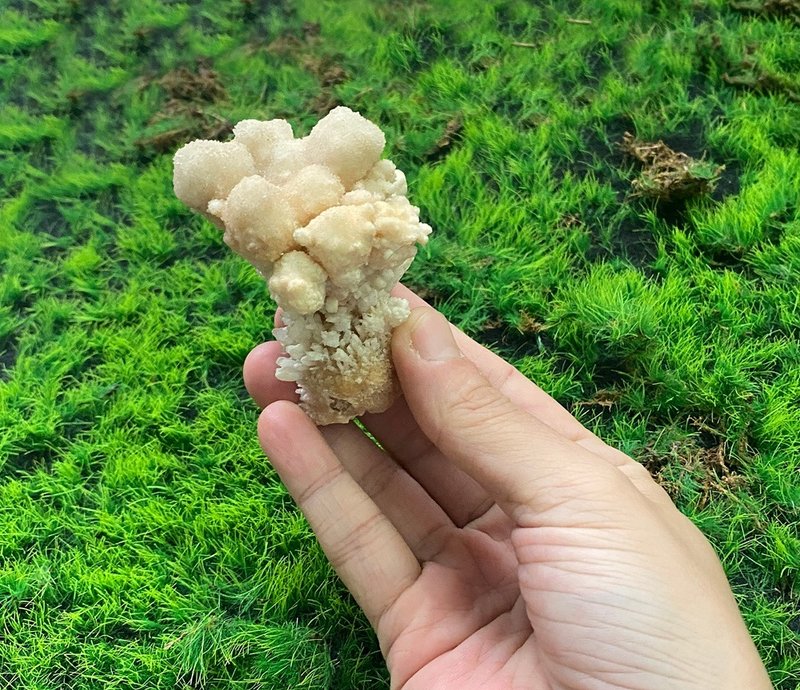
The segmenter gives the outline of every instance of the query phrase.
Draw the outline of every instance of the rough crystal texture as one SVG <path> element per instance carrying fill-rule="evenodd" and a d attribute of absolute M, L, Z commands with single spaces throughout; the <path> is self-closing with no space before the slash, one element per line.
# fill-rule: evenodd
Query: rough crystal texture
<path fill-rule="evenodd" d="M 254 265 L 268 282 L 270 293 L 283 311 L 283 326 L 273 331 L 287 354 L 278 360 L 277 378 L 297 382 L 302 407 L 318 425 L 343 422 L 365 413 L 386 410 L 398 394 L 389 351 L 391 331 L 408 317 L 409 309 L 405 300 L 390 296 L 390 291 L 410 265 L 420 244 L 424 244 L 432 228 L 419 221 L 418 210 L 408 202 L 405 177 L 390 160 L 380 159 L 386 140 L 378 126 L 348 108 L 338 107 L 317 123 L 306 138 L 294 138 L 290 124 L 282 120 L 238 122 L 231 142 L 195 140 L 180 149 L 174 157 L 174 186 L 177 197 L 224 229 L 224 242 Z"/>

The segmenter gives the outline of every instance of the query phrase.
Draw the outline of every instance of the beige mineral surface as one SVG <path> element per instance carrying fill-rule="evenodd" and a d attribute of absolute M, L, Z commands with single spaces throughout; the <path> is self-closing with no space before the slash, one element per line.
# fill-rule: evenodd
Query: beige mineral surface
<path fill-rule="evenodd" d="M 389 349 L 391 331 L 408 317 L 407 301 L 390 295 L 390 291 L 410 265 L 420 244 L 425 243 L 432 228 L 419 221 L 419 210 L 408 202 L 405 176 L 390 160 L 380 159 L 386 142 L 380 128 L 347 107 L 338 107 L 318 122 L 306 137 L 294 138 L 291 126 L 285 120 L 244 120 L 236 125 L 231 142 L 196 140 L 182 147 L 174 156 L 174 190 L 179 199 L 223 229 L 226 244 L 252 264 L 268 282 L 269 291 L 282 310 L 283 326 L 273 331 L 286 354 L 278 360 L 277 378 L 296 382 L 301 406 L 317 424 L 343 423 L 367 412 L 384 412 L 398 395 Z"/>

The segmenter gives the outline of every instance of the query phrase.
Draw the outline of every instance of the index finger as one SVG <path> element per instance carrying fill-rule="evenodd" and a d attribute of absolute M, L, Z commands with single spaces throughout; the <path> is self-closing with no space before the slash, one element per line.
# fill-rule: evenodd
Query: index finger
<path fill-rule="evenodd" d="M 416 309 L 409 320 L 394 332 L 392 347 L 397 372 L 409 406 L 421 430 L 447 458 L 483 486 L 507 514 L 515 518 L 519 524 L 542 525 L 541 520 L 555 508 L 572 507 L 558 521 L 561 526 L 572 520 L 585 521 L 581 511 L 573 508 L 593 504 L 596 508 L 621 499 L 626 492 L 638 495 L 631 482 L 610 463 L 598 462 L 598 456 L 558 433 L 533 415 L 526 413 L 492 385 L 459 349 L 444 317 L 428 307 Z M 606 518 L 599 512 L 597 519 Z"/>
<path fill-rule="evenodd" d="M 471 360 L 487 380 L 522 409 L 538 418 L 558 433 L 573 441 L 595 436 L 572 416 L 565 408 L 508 362 L 466 334 L 454 325 L 450 324 L 456 343 L 467 358 Z M 391 294 L 407 300 L 411 309 L 430 305 L 406 286 L 398 283 Z"/>

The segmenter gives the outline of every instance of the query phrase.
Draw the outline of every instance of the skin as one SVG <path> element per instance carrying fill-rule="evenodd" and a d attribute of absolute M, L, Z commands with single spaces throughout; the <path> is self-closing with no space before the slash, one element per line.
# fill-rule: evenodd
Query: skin
<path fill-rule="evenodd" d="M 389 411 L 362 420 L 383 451 L 352 424 L 317 428 L 297 406 L 293 385 L 274 379 L 277 343 L 264 343 L 253 350 L 244 365 L 245 385 L 262 410 L 258 433 L 264 450 L 309 521 L 331 563 L 374 627 L 391 675 L 391 688 L 407 690 L 466 689 L 731 689 L 756 690 L 773 687 L 744 624 L 718 558 L 704 536 L 677 509 L 644 468 L 585 429 L 567 411 L 506 362 L 470 339 L 410 291 L 397 287 L 414 309 L 410 318 L 393 334 L 392 354 L 404 395 Z"/>

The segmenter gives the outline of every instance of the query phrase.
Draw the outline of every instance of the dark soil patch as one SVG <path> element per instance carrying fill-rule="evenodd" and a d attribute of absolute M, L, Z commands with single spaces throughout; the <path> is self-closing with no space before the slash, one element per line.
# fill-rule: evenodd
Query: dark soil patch
<path fill-rule="evenodd" d="M 9 380 L 17 358 L 17 339 L 11 335 L 0 346 L 0 381 L 5 381 Z"/>
<path fill-rule="evenodd" d="M 59 8 L 58 17 L 66 21 L 78 24 L 83 22 L 99 8 L 105 9 L 107 3 L 102 0 L 68 0 L 63 6 Z M 21 3 L 27 5 L 31 3 Z"/>
<path fill-rule="evenodd" d="M 748 2 L 732 2 L 729 6 L 734 10 L 745 13 L 763 16 L 771 16 L 790 19 L 800 26 L 800 0 L 757 0 Z"/>
<path fill-rule="evenodd" d="M 698 69 L 691 77 L 687 85 L 687 95 L 690 101 L 696 101 L 701 100 L 705 101 L 713 91 L 714 85 L 707 75 L 702 71 Z M 712 113 L 712 117 L 719 117 L 723 115 L 721 108 L 715 108 L 715 112 Z"/>
<path fill-rule="evenodd" d="M 103 146 L 103 136 L 99 134 L 95 124 L 94 117 L 98 112 L 120 114 L 120 109 L 110 103 L 108 94 L 95 92 L 76 91 L 68 92 L 66 102 L 61 112 L 72 120 L 75 135 L 76 149 L 82 153 L 98 161 L 103 161 L 109 158 L 106 150 Z"/>
<path fill-rule="evenodd" d="M 146 88 L 149 83 L 156 83 L 164 92 L 168 99 L 158 112 L 151 117 L 148 124 L 151 128 L 162 130 L 138 139 L 135 144 L 143 156 L 173 151 L 176 147 L 193 139 L 219 139 L 232 133 L 233 123 L 213 112 L 210 106 L 228 97 L 216 71 L 212 68 L 209 60 L 200 58 L 194 70 L 183 67 L 172 70 L 156 81 L 144 80 L 141 88 Z M 172 127 L 164 128 L 165 123 L 175 123 Z"/>
<path fill-rule="evenodd" d="M 443 48 L 455 46 L 460 44 L 450 34 L 449 27 L 432 24 L 409 30 L 404 33 L 416 42 L 419 50 L 419 58 L 412 61 L 412 67 L 421 67 L 435 61 L 443 53 Z M 457 57 L 465 57 L 463 54 Z"/>
<path fill-rule="evenodd" d="M 80 2 L 69 3 L 75 6 L 80 5 L 86 5 L 86 8 L 72 10 L 64 20 L 70 27 L 75 36 L 76 54 L 100 68 L 108 68 L 115 62 L 102 48 L 102 41 L 98 43 L 93 21 L 98 16 L 102 17 L 112 25 L 121 26 L 124 18 L 123 5 L 119 3 L 108 2 L 104 3 L 91 1 L 86 3 Z"/>
<path fill-rule="evenodd" d="M 718 14 L 709 6 L 705 5 L 696 4 L 693 9 L 692 16 L 694 26 L 697 27 L 710 22 L 717 18 Z"/>
<path fill-rule="evenodd" d="M 523 115 L 525 104 L 519 92 L 515 91 L 505 92 L 499 91 L 493 99 L 490 105 L 492 111 L 512 123 L 517 127 L 521 129 L 528 129 L 536 126 L 539 123 L 532 118 Z"/>
<path fill-rule="evenodd" d="M 724 82 L 735 87 L 749 89 L 761 94 L 772 94 L 781 95 L 791 102 L 800 103 L 800 85 L 780 75 L 770 72 L 751 59 L 745 59 L 733 68 L 731 72 L 726 72 L 721 76 Z"/>
<path fill-rule="evenodd" d="M 525 17 L 522 10 L 527 6 L 523 3 L 510 2 L 499 5 L 495 9 L 495 18 L 497 29 L 513 40 L 523 42 L 535 40 L 537 35 L 545 35 L 552 31 L 552 20 L 545 16 L 544 8 L 540 9 L 541 13 L 538 18 Z"/>
<path fill-rule="evenodd" d="M 461 132 L 463 128 L 463 121 L 460 113 L 447 122 L 441 136 L 437 141 L 423 156 L 424 160 L 430 163 L 435 162 L 445 157 L 454 144 L 459 141 Z"/>
<path fill-rule="evenodd" d="M 633 121 L 629 117 L 619 116 L 609 120 L 594 128 L 584 130 L 580 135 L 583 145 L 577 157 L 561 169 L 581 173 L 592 171 L 596 173 L 606 170 L 615 170 L 620 167 L 625 167 L 628 163 L 619 148 L 618 143 L 626 131 L 631 131 L 634 127 Z M 610 176 L 607 181 L 611 182 L 615 189 L 624 190 L 628 187 L 624 177 L 618 176 Z"/>
<path fill-rule="evenodd" d="M 638 139 L 628 132 L 624 132 L 620 146 L 625 153 L 640 162 L 643 168 L 641 175 L 631 182 L 634 195 L 655 199 L 662 204 L 674 204 L 690 198 L 709 195 L 714 188 L 717 180 L 724 167 L 691 156 L 681 151 L 676 151 L 660 140 L 656 142 L 648 142 Z"/>
<path fill-rule="evenodd" d="M 697 34 L 695 46 L 695 57 L 697 65 L 697 72 L 704 75 L 708 76 L 711 67 L 719 63 L 724 57 L 722 54 L 722 40 L 719 34 L 715 32 L 710 32 L 707 28 L 703 27 Z"/>
<path fill-rule="evenodd" d="M 623 258 L 655 279 L 659 277 L 652 269 L 652 263 L 657 255 L 658 244 L 652 233 L 643 231 L 636 207 L 630 198 L 630 180 L 633 164 L 620 150 L 618 143 L 624 133 L 633 127 L 632 121 L 623 115 L 608 121 L 597 127 L 584 130 L 581 134 L 583 145 L 573 159 L 568 161 L 556 160 L 553 170 L 554 177 L 559 178 L 569 173 L 579 176 L 592 175 L 600 182 L 611 186 L 617 198 L 616 211 L 605 209 L 587 209 L 581 216 L 569 214 L 562 219 L 561 227 L 583 225 L 592 239 L 592 245 L 585 257 L 590 261 L 606 261 L 616 257 Z M 627 206 L 631 210 L 627 213 L 618 213 Z"/>
<path fill-rule="evenodd" d="M 718 439 L 713 445 L 708 445 L 697 439 L 688 439 L 684 441 L 673 443 L 667 453 L 657 453 L 652 448 L 647 448 L 638 459 L 650 472 L 659 484 L 674 498 L 680 495 L 682 482 L 679 477 L 688 474 L 693 476 L 700 486 L 700 497 L 698 508 L 702 509 L 714 496 L 723 493 L 728 493 L 741 487 L 746 483 L 746 478 L 737 471 L 733 463 L 727 443 Z"/>
<path fill-rule="evenodd" d="M 170 27 L 156 27 L 143 25 L 133 29 L 126 42 L 129 47 L 137 56 L 144 57 L 149 55 L 161 46 L 168 42 L 174 42 L 175 38 L 175 29 Z M 151 62 L 149 66 L 154 67 L 157 63 Z"/>
<path fill-rule="evenodd" d="M 733 247 L 726 249 L 715 247 L 703 247 L 703 253 L 709 267 L 716 270 L 723 271 L 735 271 L 750 280 L 763 282 L 763 278 L 752 268 L 752 266 L 744 261 L 745 251 L 737 247 Z"/>
<path fill-rule="evenodd" d="M 234 364 L 209 361 L 207 370 L 201 376 L 201 380 L 204 388 L 216 390 L 220 390 L 234 386 L 238 389 L 241 385 L 241 368 L 247 353 L 242 354 L 240 361 Z M 265 327 L 265 335 L 270 331 Z"/>
<path fill-rule="evenodd" d="M 486 328 L 474 334 L 474 339 L 509 361 L 528 356 L 540 355 L 555 350 L 554 340 L 543 329 L 536 332 L 524 332 L 498 321 L 491 321 Z"/>
<path fill-rule="evenodd" d="M 624 54 L 623 44 L 617 43 L 612 46 L 607 48 L 603 46 L 601 50 L 596 50 L 587 56 L 586 61 L 588 69 L 582 82 L 589 86 L 596 87 L 600 84 L 604 77 L 617 67 L 622 61 Z"/>
<path fill-rule="evenodd" d="M 591 370 L 591 385 L 597 390 L 614 390 L 622 388 L 627 382 L 629 378 L 629 368 L 625 361 L 615 356 L 605 355 L 595 363 Z"/>
<path fill-rule="evenodd" d="M 643 230 L 636 219 L 628 217 L 618 224 L 611 236 L 609 246 L 605 246 L 598 239 L 596 230 L 592 231 L 595 241 L 587 254 L 587 260 L 594 262 L 611 260 L 618 257 L 624 259 L 651 278 L 657 279 L 661 276 L 653 270 L 652 264 L 657 256 L 657 250 L 658 246 L 656 237 L 647 230 Z"/>
<path fill-rule="evenodd" d="M 52 108 L 47 104 L 43 106 L 43 100 L 47 101 L 50 94 L 43 96 L 40 90 L 38 80 L 39 75 L 26 74 L 15 74 L 13 79 L 3 84 L 3 98 L 6 103 L 16 106 L 31 115 L 52 114 Z M 39 50 L 36 57 L 37 62 L 42 71 L 42 78 L 47 80 L 51 84 L 56 84 L 60 76 L 58 65 L 54 56 L 43 50 Z"/>
<path fill-rule="evenodd" d="M 638 216 L 638 210 L 629 200 L 629 180 L 633 165 L 618 147 L 618 142 L 633 125 L 629 118 L 621 116 L 610 120 L 600 127 L 582 132 L 583 147 L 575 159 L 566 164 L 556 164 L 554 172 L 563 175 L 568 171 L 573 174 L 594 176 L 599 182 L 607 184 L 613 189 L 618 201 L 617 208 L 631 207 L 629 213 L 610 215 L 609 210 L 591 209 L 581 217 L 571 215 L 564 218 L 564 227 L 577 224 L 585 226 L 592 238 L 592 246 L 587 253 L 587 260 L 592 261 L 608 260 L 617 257 L 623 258 L 653 277 L 657 277 L 650 266 L 657 255 L 657 240 L 649 231 L 643 231 Z"/>
<path fill-rule="evenodd" d="M 49 471 L 58 454 L 58 450 L 48 445 L 10 454 L 6 457 L 5 461 L 0 467 L 0 476 L 7 476 L 18 477 L 34 473 L 39 470 Z"/>
<path fill-rule="evenodd" d="M 255 0 L 241 0 L 238 9 L 238 16 L 245 22 L 249 24 L 254 22 L 258 18 L 262 8 L 259 7 L 260 3 Z"/>
<path fill-rule="evenodd" d="M 38 234 L 46 234 L 54 238 L 62 238 L 70 235 L 70 228 L 69 224 L 62 214 L 59 206 L 57 202 L 50 199 L 40 199 L 33 202 L 26 218 L 26 226 L 34 232 Z"/>
<path fill-rule="evenodd" d="M 673 149 L 683 152 L 695 159 L 706 157 L 715 163 L 721 163 L 713 188 L 706 196 L 717 202 L 723 201 L 726 197 L 738 194 L 741 186 L 741 175 L 743 171 L 743 165 L 739 160 L 728 157 L 720 151 L 706 146 L 704 132 L 701 123 L 690 123 L 684 132 L 664 136 L 663 141 Z M 679 200 L 657 209 L 660 216 L 672 224 L 685 221 L 686 198 L 683 203 Z"/>
<path fill-rule="evenodd" d="M 727 159 L 724 168 L 717 181 L 716 186 L 710 196 L 715 201 L 719 202 L 727 197 L 738 194 L 741 187 L 741 176 L 743 172 L 743 167 L 741 163 L 734 159 Z M 711 156 L 718 159 L 719 155 L 715 156 L 712 150 Z"/>
<path fill-rule="evenodd" d="M 468 58 L 462 65 L 472 74 L 479 75 L 498 65 L 501 61 L 501 57 L 505 49 L 505 45 L 497 41 L 487 41 L 487 43 L 479 49 L 472 51 Z"/>
<path fill-rule="evenodd" d="M 218 242 L 209 243 L 204 241 L 199 244 L 195 236 L 196 232 L 193 221 L 197 220 L 187 213 L 185 216 L 169 217 L 163 221 L 163 227 L 174 236 L 178 244 L 176 250 L 161 264 L 165 268 L 183 260 L 189 260 L 196 263 L 207 264 L 212 264 L 229 256 L 231 251 L 224 243 L 220 234 Z"/>

